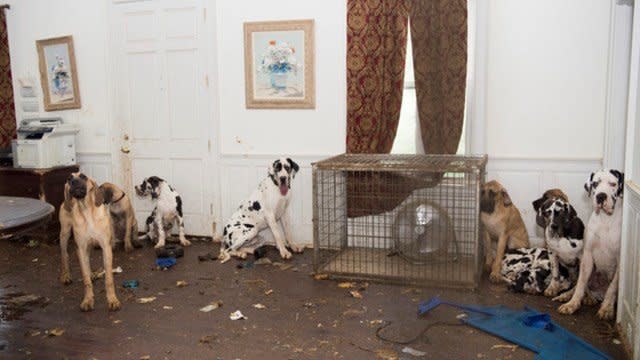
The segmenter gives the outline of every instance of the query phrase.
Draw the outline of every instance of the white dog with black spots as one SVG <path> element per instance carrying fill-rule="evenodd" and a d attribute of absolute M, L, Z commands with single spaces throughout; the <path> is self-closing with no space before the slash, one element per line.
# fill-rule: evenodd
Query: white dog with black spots
<path fill-rule="evenodd" d="M 152 176 L 144 179 L 140 185 L 135 186 L 135 191 L 138 196 L 143 198 L 150 197 L 154 203 L 154 208 L 151 214 L 146 221 L 146 234 L 139 239 L 148 239 L 156 243 L 155 248 L 160 248 L 165 246 L 167 232 L 170 232 L 175 222 L 178 227 L 179 233 L 179 241 L 182 246 L 188 246 L 192 244 L 185 237 L 182 200 L 177 191 L 164 180 L 156 176 Z"/>
<path fill-rule="evenodd" d="M 299 165 L 289 158 L 279 158 L 268 168 L 268 175 L 260 184 L 247 200 L 243 201 L 224 226 L 222 235 L 219 239 L 221 243 L 219 259 L 223 264 L 233 256 L 244 258 L 249 254 L 253 254 L 255 249 L 265 244 L 264 239 L 258 235 L 260 231 L 268 227 L 272 232 L 281 257 L 286 260 L 292 257 L 291 253 L 287 247 L 297 253 L 302 252 L 304 247 L 295 244 L 292 240 L 288 207 L 291 199 L 291 183 L 299 169 Z M 281 228 L 278 220 L 283 224 Z"/>

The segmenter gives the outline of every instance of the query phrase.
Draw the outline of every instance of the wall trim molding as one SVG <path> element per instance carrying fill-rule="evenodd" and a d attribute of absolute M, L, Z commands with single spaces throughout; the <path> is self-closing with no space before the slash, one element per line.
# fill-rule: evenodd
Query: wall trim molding
<path fill-rule="evenodd" d="M 633 7 L 618 3 L 611 2 L 611 9 L 609 43 L 607 69 L 606 101 L 604 118 L 603 163 L 605 167 L 610 168 L 623 169 L 625 164 L 625 146 L 627 114 L 627 108 L 629 96 L 629 79 L 631 58 L 633 17 Z"/>

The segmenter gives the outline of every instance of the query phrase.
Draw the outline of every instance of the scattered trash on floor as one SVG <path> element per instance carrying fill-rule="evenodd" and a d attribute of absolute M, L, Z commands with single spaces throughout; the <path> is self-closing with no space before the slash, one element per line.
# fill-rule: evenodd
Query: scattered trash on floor
<path fill-rule="evenodd" d="M 118 324 L 122 322 L 122 320 L 118 319 L 113 321 L 114 324 Z"/>
<path fill-rule="evenodd" d="M 616 345 L 620 345 L 621 343 L 621 341 L 617 339 L 613 339 L 612 342 Z"/>
<path fill-rule="evenodd" d="M 150 297 L 148 297 L 140 298 L 136 299 L 136 302 L 140 304 L 143 304 L 150 303 L 156 300 L 156 297 L 154 296 Z"/>
<path fill-rule="evenodd" d="M 166 310 L 172 310 L 173 308 L 173 306 L 165 306 L 167 305 L 163 306 L 163 309 Z"/>
<path fill-rule="evenodd" d="M 257 304 L 253 304 L 252 306 L 257 309 L 266 309 L 266 306 L 260 303 L 255 303 Z"/>
<path fill-rule="evenodd" d="M 200 308 L 199 311 L 202 312 L 208 313 L 209 312 L 219 308 L 223 306 L 223 302 L 219 300 L 205 306 L 205 307 Z"/>
<path fill-rule="evenodd" d="M 491 350 L 500 349 L 508 349 L 512 351 L 516 351 L 517 347 L 518 349 L 518 345 L 514 345 L 496 344 L 491 347 Z"/>
<path fill-rule="evenodd" d="M 112 269 L 112 273 L 122 273 L 123 271 L 123 269 L 119 266 L 114 269 Z"/>
<path fill-rule="evenodd" d="M 213 253 L 209 253 L 202 255 L 198 255 L 198 260 L 202 262 L 203 261 L 214 261 L 218 259 L 218 256 Z"/>
<path fill-rule="evenodd" d="M 151 358 L 151 356 L 149 355 L 144 355 L 139 358 L 141 360 L 150 360 Z"/>
<path fill-rule="evenodd" d="M 138 280 L 124 280 L 122 284 L 123 288 L 129 288 L 134 289 L 138 288 L 139 284 Z"/>
<path fill-rule="evenodd" d="M 215 334 L 209 334 L 211 335 L 206 335 L 202 336 L 199 340 L 199 343 L 204 344 L 208 344 L 215 340 L 217 337 L 217 335 Z"/>
<path fill-rule="evenodd" d="M 325 273 L 321 274 L 315 274 L 314 277 L 315 280 L 325 280 L 329 278 L 328 274 L 324 274 Z"/>
<path fill-rule="evenodd" d="M 38 240 L 33 239 L 29 239 L 26 245 L 24 245 L 28 248 L 35 248 L 39 246 L 40 244 Z"/>
<path fill-rule="evenodd" d="M 284 271 L 289 269 L 293 267 L 295 265 L 289 264 L 287 264 L 279 262 L 274 262 L 271 264 L 275 267 L 277 267 L 281 270 Z"/>
<path fill-rule="evenodd" d="M 338 284 L 338 287 L 341 288 L 345 289 L 348 288 L 352 288 L 356 286 L 356 283 L 352 282 L 342 282 Z"/>
<path fill-rule="evenodd" d="M 257 259 L 259 260 L 254 261 L 254 264 L 257 265 L 268 265 L 272 264 L 272 262 L 269 258 L 265 257 L 261 258 Z"/>
<path fill-rule="evenodd" d="M 12 305 L 17 306 L 23 306 L 32 304 L 40 302 L 44 299 L 42 296 L 31 294 L 26 294 L 28 295 L 17 296 L 9 299 L 7 302 Z"/>
<path fill-rule="evenodd" d="M 271 295 L 274 291 L 273 289 L 268 289 L 270 290 L 267 290 L 263 293 L 267 296 Z"/>
<path fill-rule="evenodd" d="M 170 268 L 176 264 L 176 259 L 171 257 L 168 257 L 164 258 L 157 258 L 156 260 L 156 264 L 160 269 L 165 270 Z"/>
<path fill-rule="evenodd" d="M 105 274 L 106 273 L 104 269 L 101 268 L 97 270 L 93 272 L 92 271 L 91 277 L 92 281 L 103 278 Z M 117 267 L 112 269 L 112 273 L 116 274 L 124 272 L 123 271 L 123 269 L 119 266 Z"/>
<path fill-rule="evenodd" d="M 25 337 L 33 337 L 37 336 L 41 334 L 41 331 L 31 329 L 33 330 L 29 330 L 25 333 Z"/>
<path fill-rule="evenodd" d="M 179 280 L 176 282 L 176 286 L 179 287 L 184 287 L 188 285 L 188 282 L 183 280 Z"/>
<path fill-rule="evenodd" d="M 65 332 L 65 330 L 60 328 L 55 328 L 45 331 L 46 335 L 50 337 L 58 337 L 64 334 Z"/>
<path fill-rule="evenodd" d="M 245 315 L 242 314 L 240 310 L 237 310 L 237 311 L 230 313 L 230 314 L 229 318 L 232 320 L 248 319 Z"/>
<path fill-rule="evenodd" d="M 355 290 L 349 292 L 350 294 L 353 298 L 362 299 L 363 297 L 359 291 Z"/>
<path fill-rule="evenodd" d="M 33 260 L 32 258 L 32 262 L 38 262 L 38 258 L 34 258 Z"/>
<path fill-rule="evenodd" d="M 399 359 L 399 355 L 394 350 L 390 349 L 377 349 L 379 350 L 375 350 L 376 358 L 386 360 L 397 360 Z"/>
<path fill-rule="evenodd" d="M 462 313 L 457 315 L 456 314 L 456 319 L 462 319 L 468 316 L 467 315 L 466 313 Z"/>
<path fill-rule="evenodd" d="M 421 351 L 414 349 L 410 347 L 404 347 L 402 350 L 403 353 L 406 353 L 416 357 L 422 357 L 426 355 L 426 352 Z"/>

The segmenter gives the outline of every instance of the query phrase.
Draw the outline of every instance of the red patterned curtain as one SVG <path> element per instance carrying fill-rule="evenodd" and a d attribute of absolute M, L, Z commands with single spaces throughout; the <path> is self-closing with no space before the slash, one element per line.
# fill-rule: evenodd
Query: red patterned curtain
<path fill-rule="evenodd" d="M 0 148 L 11 146 L 11 140 L 15 138 L 16 134 L 16 122 L 12 78 L 10 64 L 8 36 L 5 11 L 4 9 L 0 9 Z"/>
<path fill-rule="evenodd" d="M 347 107 L 347 153 L 389 153 L 392 147 L 397 128 L 402 100 L 407 34 L 408 9 L 404 0 L 349 0 L 347 4 L 347 90 L 348 94 Z"/>
<path fill-rule="evenodd" d="M 467 0 L 413 0 L 410 4 L 410 18 L 414 65 L 415 83 L 422 140 L 426 154 L 455 154 L 460 140 L 464 117 L 467 59 Z"/>

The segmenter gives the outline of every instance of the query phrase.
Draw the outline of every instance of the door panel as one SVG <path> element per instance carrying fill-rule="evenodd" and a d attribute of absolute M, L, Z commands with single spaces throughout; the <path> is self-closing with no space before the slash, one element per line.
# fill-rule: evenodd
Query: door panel
<path fill-rule="evenodd" d="M 212 162 L 209 143 L 211 138 L 212 120 L 207 117 L 210 112 L 207 100 L 206 67 L 206 34 L 201 0 L 157 0 L 142 2 L 115 4 L 115 21 L 114 42 L 118 52 L 116 56 L 117 78 L 116 108 L 125 110 L 115 112 L 121 129 L 120 140 L 123 181 L 131 194 L 134 184 L 140 183 L 143 178 L 155 175 L 167 180 L 182 196 L 186 233 L 194 235 L 211 235 L 211 191 L 210 166 Z M 134 198 L 133 202 L 140 226 L 144 228 L 144 221 L 152 209 L 151 201 Z"/>

